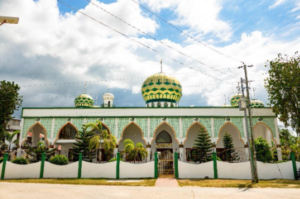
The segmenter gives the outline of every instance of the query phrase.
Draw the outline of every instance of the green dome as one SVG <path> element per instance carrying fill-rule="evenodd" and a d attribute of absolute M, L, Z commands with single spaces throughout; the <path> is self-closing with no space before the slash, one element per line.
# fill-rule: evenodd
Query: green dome
<path fill-rule="evenodd" d="M 261 108 L 265 107 L 263 102 L 259 100 L 252 100 L 251 103 L 251 108 Z"/>
<path fill-rule="evenodd" d="M 233 96 L 232 96 L 230 100 L 230 103 L 232 107 L 239 107 L 239 104 L 238 104 L 241 98 L 242 98 L 242 94 L 237 94 Z M 248 101 L 245 95 L 246 101 L 247 102 Z"/>
<path fill-rule="evenodd" d="M 78 96 L 75 99 L 75 106 L 78 107 L 93 107 L 94 103 L 94 101 L 92 97 L 86 94 L 82 94 Z"/>
<path fill-rule="evenodd" d="M 182 96 L 182 87 L 180 83 L 176 78 L 168 76 L 163 73 L 157 73 L 147 78 L 144 82 L 141 89 L 142 93 L 142 95 L 146 103 L 153 102 L 164 101 L 168 102 L 177 103 L 179 102 Z"/>

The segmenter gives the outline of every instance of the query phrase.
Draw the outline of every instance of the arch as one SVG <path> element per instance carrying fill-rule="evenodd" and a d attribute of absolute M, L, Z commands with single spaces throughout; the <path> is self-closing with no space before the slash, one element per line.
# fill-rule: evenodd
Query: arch
<path fill-rule="evenodd" d="M 232 122 L 228 121 L 229 122 L 225 122 L 219 130 L 218 135 L 218 139 L 216 143 L 216 147 L 217 146 L 221 137 L 220 136 L 222 129 L 228 125 L 232 125 L 236 130 L 238 133 L 239 139 L 243 144 L 245 147 L 245 144 L 242 138 L 241 139 L 241 134 L 239 130 Z"/>
<path fill-rule="evenodd" d="M 78 130 L 75 125 L 70 122 L 65 123 L 62 127 L 61 125 L 61 127 L 58 131 L 55 141 L 53 143 L 54 146 L 55 144 L 59 138 L 61 132 L 63 128 L 69 124 L 75 128 L 78 136 Z"/>
<path fill-rule="evenodd" d="M 120 144 L 123 139 L 125 130 L 131 125 L 134 125 L 139 128 L 139 129 L 141 133 L 142 140 L 144 141 L 146 147 L 147 144 L 145 139 L 144 138 L 143 133 L 144 135 L 143 131 L 140 126 L 133 121 L 132 121 L 126 125 L 123 129 L 121 135 L 121 137 L 118 143 L 119 146 Z"/>
<path fill-rule="evenodd" d="M 25 137 L 22 142 L 21 145 L 22 146 L 25 142 L 27 139 L 28 134 L 32 128 L 33 128 L 37 125 L 38 125 L 44 130 L 44 134 L 46 143 L 46 147 L 49 146 L 49 142 L 47 134 L 47 130 L 45 128 L 40 122 L 36 121 L 35 123 L 28 128 L 26 132 Z"/>
<path fill-rule="evenodd" d="M 178 145 L 179 145 L 179 141 L 176 136 L 176 133 L 174 129 L 170 124 L 165 121 L 161 123 L 155 128 L 155 129 L 153 133 L 153 137 L 150 143 L 151 143 L 151 146 L 154 140 L 155 140 L 158 128 L 165 124 L 170 127 L 173 132 L 175 140 L 176 140 Z"/>
<path fill-rule="evenodd" d="M 274 137 L 273 134 L 272 130 L 271 129 L 268 125 L 263 122 L 260 121 L 256 123 L 252 129 L 253 129 L 253 138 L 254 136 L 254 131 L 257 126 L 262 125 L 266 127 L 270 132 L 272 140 L 274 141 L 276 146 L 277 146 L 277 142 Z"/>
<path fill-rule="evenodd" d="M 195 125 L 199 125 L 204 128 L 207 133 L 208 133 L 208 132 L 204 125 L 203 126 L 200 122 L 196 121 L 194 123 L 190 125 L 186 132 L 186 136 L 184 141 L 183 144 L 184 146 L 186 142 L 188 137 L 188 134 L 193 126 Z"/>
<path fill-rule="evenodd" d="M 156 143 L 172 143 L 172 138 L 167 131 L 164 130 L 162 131 L 157 135 L 156 139 Z"/>

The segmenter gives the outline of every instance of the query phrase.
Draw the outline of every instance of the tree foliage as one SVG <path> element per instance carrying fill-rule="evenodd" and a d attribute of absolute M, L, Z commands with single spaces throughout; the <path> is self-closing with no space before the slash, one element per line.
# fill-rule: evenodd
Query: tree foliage
<path fill-rule="evenodd" d="M 199 132 L 196 139 L 195 138 L 195 143 L 193 149 L 193 160 L 195 161 L 199 161 L 200 163 L 207 162 L 212 160 L 212 143 L 210 137 L 204 127 L 200 127 Z"/>
<path fill-rule="evenodd" d="M 43 141 L 39 141 L 36 148 L 32 147 L 29 147 L 27 154 L 30 156 L 27 156 L 27 160 L 28 158 L 30 162 L 36 162 L 41 161 L 42 157 L 42 154 L 45 153 L 46 155 L 46 160 L 49 160 L 50 157 L 54 155 L 57 150 L 57 148 L 50 149 L 46 147 Z"/>
<path fill-rule="evenodd" d="M 255 145 L 256 158 L 258 161 L 265 162 L 272 162 L 273 160 L 271 152 L 271 148 L 269 144 L 266 139 L 262 138 L 263 137 L 259 137 L 254 141 Z"/>
<path fill-rule="evenodd" d="M 21 130 L 17 130 L 17 131 L 12 132 L 14 133 L 10 133 L 6 131 L 4 133 L 5 139 L 8 143 L 9 141 L 8 150 L 10 153 L 11 149 L 11 144 L 14 137 L 16 135 L 21 132 L 19 131 Z"/>
<path fill-rule="evenodd" d="M 79 160 L 79 153 L 82 153 L 82 158 L 85 162 L 86 161 L 92 162 L 96 155 L 96 151 L 95 149 L 91 149 L 89 148 L 91 139 L 95 136 L 95 132 L 86 130 L 88 129 L 87 125 L 83 125 L 82 127 L 82 131 L 79 131 L 77 136 L 76 137 L 76 143 L 74 143 L 74 148 L 73 159 L 74 161 Z"/>
<path fill-rule="evenodd" d="M 123 143 L 124 143 L 124 150 L 126 154 L 128 159 L 132 159 L 134 162 L 135 163 L 138 157 L 142 158 L 142 159 L 147 157 L 148 155 L 148 151 L 144 148 L 142 143 L 139 142 L 134 145 L 133 141 L 129 139 L 125 139 Z"/>
<path fill-rule="evenodd" d="M 0 82 L 0 140 L 4 139 L 3 138 L 5 129 L 7 125 L 8 121 L 12 119 L 12 114 L 21 107 L 22 103 L 22 96 L 20 96 L 18 92 L 19 92 L 20 88 L 18 85 L 13 82 L 9 82 L 4 80 Z"/>
<path fill-rule="evenodd" d="M 224 136 L 223 139 L 224 150 L 226 161 L 231 162 L 235 161 L 240 159 L 238 155 L 235 151 L 234 145 L 233 142 L 232 136 L 226 131 Z"/>
<path fill-rule="evenodd" d="M 269 100 L 274 112 L 279 115 L 279 119 L 283 122 L 286 127 L 290 126 L 295 129 L 298 135 L 300 135 L 300 103 L 299 105 L 300 97 L 300 91 L 299 87 L 300 83 L 300 57 L 297 51 L 293 57 L 288 57 L 287 55 L 283 55 L 279 54 L 277 58 L 269 62 L 269 77 L 265 81 L 265 86 L 268 92 L 269 96 Z"/>
<path fill-rule="evenodd" d="M 89 128 L 92 130 L 89 130 L 95 132 L 95 134 L 91 140 L 90 139 L 89 149 L 91 150 L 100 148 L 101 149 L 103 145 L 103 148 L 105 152 L 108 156 L 108 161 L 110 158 L 111 154 L 113 154 L 114 147 L 115 149 L 116 147 L 116 139 L 114 135 L 109 134 L 107 130 L 103 130 L 102 127 L 102 123 L 99 121 L 97 121 L 93 123 L 88 123 L 86 126 L 87 130 Z"/>

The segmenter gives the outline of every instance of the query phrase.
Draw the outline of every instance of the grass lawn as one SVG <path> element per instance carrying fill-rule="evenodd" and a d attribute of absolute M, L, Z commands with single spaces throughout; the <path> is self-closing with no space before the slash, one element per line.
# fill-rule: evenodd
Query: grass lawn
<path fill-rule="evenodd" d="M 116 186 L 114 185 L 127 186 L 154 186 L 156 181 L 156 179 L 122 179 L 118 180 L 110 179 L 14 179 L 10 180 L 1 180 L 0 182 L 22 183 L 39 183 L 58 184 L 64 184 L 83 185 L 109 185 Z M 130 181 L 128 182 L 123 182 L 127 180 Z M 133 182 L 129 182 L 131 181 L 133 181 Z M 108 182 L 111 181 L 113 182 Z"/>
<path fill-rule="evenodd" d="M 210 187 L 223 187 L 244 188 L 294 188 L 300 188 L 300 180 L 283 180 L 279 179 L 275 180 L 260 180 L 259 183 L 252 183 L 251 180 L 240 180 L 220 179 L 181 179 L 183 180 L 178 180 L 179 187 L 180 186 L 189 186 Z"/>

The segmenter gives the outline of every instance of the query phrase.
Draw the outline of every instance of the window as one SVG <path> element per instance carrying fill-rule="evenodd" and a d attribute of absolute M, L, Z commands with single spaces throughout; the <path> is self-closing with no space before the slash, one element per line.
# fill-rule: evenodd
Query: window
<path fill-rule="evenodd" d="M 164 131 L 160 132 L 156 138 L 156 143 L 172 143 L 172 139 L 168 132 Z"/>
<path fill-rule="evenodd" d="M 70 124 L 68 124 L 62 128 L 59 135 L 59 139 L 75 139 L 75 137 L 77 133 L 76 129 Z"/>
<path fill-rule="evenodd" d="M 166 101 L 164 104 L 164 107 L 168 107 L 168 103 Z"/>
<path fill-rule="evenodd" d="M 110 101 L 108 101 L 108 107 L 110 107 Z"/>
<path fill-rule="evenodd" d="M 161 103 L 159 101 L 157 104 L 157 107 L 161 107 Z"/>

